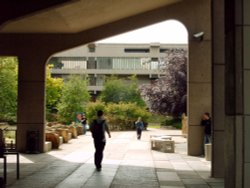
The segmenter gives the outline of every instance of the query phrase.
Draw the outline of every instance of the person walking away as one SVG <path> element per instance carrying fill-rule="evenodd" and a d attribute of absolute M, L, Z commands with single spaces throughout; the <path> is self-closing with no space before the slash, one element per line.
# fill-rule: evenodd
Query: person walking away
<path fill-rule="evenodd" d="M 111 136 L 108 125 L 107 125 L 106 121 L 103 116 L 103 111 L 99 110 L 97 113 L 97 118 L 94 120 L 93 121 L 90 126 L 90 131 L 91 131 L 94 142 L 95 149 L 94 160 L 94 161 L 96 168 L 97 171 L 101 171 L 102 165 L 103 153 L 106 143 L 105 133 L 106 131 L 110 139 L 111 137 Z"/>
<path fill-rule="evenodd" d="M 140 140 L 141 138 L 142 131 L 144 127 L 143 121 L 142 121 L 141 117 L 138 117 L 138 119 L 135 123 L 136 130 L 137 134 L 137 139 Z"/>
<path fill-rule="evenodd" d="M 209 113 L 207 112 L 205 113 L 204 113 L 202 117 L 201 124 L 204 128 L 204 146 L 205 148 L 205 144 L 211 143 L 211 118 Z"/>

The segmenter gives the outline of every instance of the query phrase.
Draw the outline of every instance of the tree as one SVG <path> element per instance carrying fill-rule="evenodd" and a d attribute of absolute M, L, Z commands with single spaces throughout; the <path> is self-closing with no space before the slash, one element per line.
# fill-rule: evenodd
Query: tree
<path fill-rule="evenodd" d="M 186 67 L 187 61 L 187 51 L 182 49 L 172 49 L 166 51 L 166 57 L 162 61 L 159 68 L 166 74 L 155 81 L 155 82 L 149 85 L 144 85 L 140 88 L 142 96 L 144 97 L 148 104 L 151 111 L 163 114 L 173 115 L 175 117 L 179 116 L 181 113 L 186 112 L 186 103 L 187 81 L 187 71 Z"/>
<path fill-rule="evenodd" d="M 50 57 L 49 64 L 53 66 L 53 68 L 60 69 L 63 67 L 63 63 L 59 60 L 60 59 L 56 57 L 52 57 L 51 59 Z"/>
<path fill-rule="evenodd" d="M 138 105 L 143 107 L 146 106 L 146 105 L 140 93 L 138 83 L 137 77 L 134 75 L 130 77 L 129 76 L 130 84 L 125 86 L 127 87 L 127 100 L 125 100 L 125 102 L 132 103 L 136 103 Z"/>
<path fill-rule="evenodd" d="M 1 58 L 0 59 L 0 117 L 1 121 L 14 121 L 16 120 L 17 100 L 17 83 L 18 65 L 17 58 L 13 57 L 3 57 Z"/>
<path fill-rule="evenodd" d="M 124 82 L 126 81 L 124 80 L 118 79 L 117 77 L 113 76 L 109 78 L 105 81 L 104 88 L 102 92 L 100 97 L 103 102 L 108 103 L 117 103 L 122 102 L 129 103 L 127 102 L 135 103 L 140 106 L 145 106 L 145 104 L 142 98 L 138 89 L 138 86 L 136 76 L 133 76 L 129 77 L 129 84 Z"/>
<path fill-rule="evenodd" d="M 51 70 L 53 66 L 51 65 L 47 65 L 46 70 L 46 105 L 47 119 L 51 120 L 53 119 L 49 119 L 54 116 L 50 116 L 57 111 L 57 106 L 60 100 L 62 94 L 63 80 L 64 79 L 58 78 L 52 78 L 51 75 Z"/>
<path fill-rule="evenodd" d="M 79 76 L 77 76 L 73 75 L 75 76 L 70 76 L 68 81 L 66 81 L 62 89 L 62 95 L 60 103 L 58 105 L 58 111 L 59 117 L 61 122 L 68 123 L 70 123 L 76 119 L 76 113 L 85 111 L 85 108 L 88 101 L 89 103 L 90 95 L 87 90 L 87 83 L 86 79 L 83 79 Z"/>

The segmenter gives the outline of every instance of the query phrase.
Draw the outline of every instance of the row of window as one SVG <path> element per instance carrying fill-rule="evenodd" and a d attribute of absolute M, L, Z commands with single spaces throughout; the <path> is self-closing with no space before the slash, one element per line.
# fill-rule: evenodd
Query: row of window
<path fill-rule="evenodd" d="M 131 57 L 125 58 L 119 58 L 103 57 L 99 57 L 93 58 L 95 57 L 93 57 L 87 58 L 76 58 L 74 59 L 67 58 L 63 59 L 62 57 L 59 61 L 60 61 L 62 65 L 61 66 L 62 69 L 103 69 L 130 70 L 134 70 L 138 69 L 145 70 L 155 70 L 159 69 L 160 60 L 157 58 L 129 58 Z M 59 67 L 53 66 L 56 68 L 61 68 Z"/>

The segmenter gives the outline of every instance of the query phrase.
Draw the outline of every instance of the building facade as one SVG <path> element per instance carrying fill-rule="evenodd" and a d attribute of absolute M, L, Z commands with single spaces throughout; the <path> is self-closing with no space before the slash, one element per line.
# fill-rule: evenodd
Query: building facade
<path fill-rule="evenodd" d="M 66 78 L 67 76 L 72 74 L 87 75 L 89 82 L 88 90 L 94 94 L 98 94 L 103 88 L 106 76 L 114 75 L 125 80 L 127 80 L 129 76 L 136 75 L 138 80 L 139 85 L 149 83 L 153 80 L 158 78 L 165 73 L 161 69 L 161 65 L 162 65 L 166 56 L 166 51 L 174 49 L 180 49 L 187 50 L 187 44 L 162 44 L 158 43 L 142 44 L 119 44 L 97 43 L 93 43 L 86 45 L 69 50 L 56 54 L 50 59 L 49 63 L 54 65 L 52 72 L 52 77 L 57 77 Z"/>

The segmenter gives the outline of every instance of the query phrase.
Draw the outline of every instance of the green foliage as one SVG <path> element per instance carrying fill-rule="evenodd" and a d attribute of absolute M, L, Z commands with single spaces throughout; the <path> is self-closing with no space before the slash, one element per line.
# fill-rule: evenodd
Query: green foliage
<path fill-rule="evenodd" d="M 176 128 L 177 129 L 182 129 L 182 124 L 180 118 L 179 120 L 173 123 L 172 126 Z"/>
<path fill-rule="evenodd" d="M 182 114 L 182 113 L 186 113 L 187 97 L 187 50 L 183 49 L 173 49 L 175 48 L 166 50 L 166 57 L 161 60 L 161 63 L 159 68 L 165 75 L 156 80 L 150 84 L 145 84 L 141 86 L 141 94 L 147 102 L 147 103 L 151 112 L 160 113 L 164 115 L 170 115 L 176 118 Z"/>
<path fill-rule="evenodd" d="M 126 103 L 130 102 L 135 103 L 140 106 L 145 106 L 145 104 L 139 93 L 138 88 L 137 80 L 135 76 L 133 76 L 129 78 L 129 82 L 127 84 L 125 81 L 114 76 L 113 76 L 109 78 L 105 81 L 104 88 L 101 94 L 100 98 L 103 102 L 108 103 L 113 103 L 126 102 Z"/>
<path fill-rule="evenodd" d="M 137 119 L 138 117 L 142 117 L 142 120 L 146 122 L 147 122 L 148 119 L 150 115 L 150 113 L 148 112 L 143 108 L 134 103 L 122 103 L 114 104 L 116 103 L 111 103 L 107 105 L 107 117 L 110 125 L 112 129 L 118 130 L 122 130 L 133 129 L 134 127 L 134 123 Z"/>
<path fill-rule="evenodd" d="M 46 106 L 47 120 L 51 121 L 55 120 L 55 118 L 54 113 L 58 110 L 56 109 L 61 97 L 62 93 L 63 83 L 63 79 L 59 78 L 52 78 L 51 75 L 51 70 L 52 66 L 48 65 L 46 69 Z"/>
<path fill-rule="evenodd" d="M 106 114 L 106 110 L 105 105 L 104 103 L 100 101 L 95 101 L 97 102 L 89 102 L 87 105 L 86 109 L 86 113 L 89 125 L 90 123 L 91 125 L 91 123 L 96 117 L 97 112 L 98 110 L 102 110 L 104 113 L 105 114 Z"/>
<path fill-rule="evenodd" d="M 163 126 L 172 126 L 178 129 L 181 129 L 181 127 L 182 129 L 181 118 L 174 118 L 170 116 L 167 116 L 165 120 L 160 124 Z"/>
<path fill-rule="evenodd" d="M 124 89 L 123 85 L 121 80 L 116 79 L 115 77 L 112 77 L 108 79 L 104 85 L 104 88 L 100 96 L 100 99 L 106 103 L 112 102 L 117 103 L 121 100 L 122 100 Z"/>
<path fill-rule="evenodd" d="M 62 95 L 60 103 L 58 105 L 58 114 L 60 119 L 58 120 L 64 123 L 70 123 L 73 121 L 75 121 L 76 115 L 77 112 L 81 112 L 85 111 L 86 105 L 90 98 L 90 95 L 87 90 L 87 81 L 79 76 L 70 76 L 68 81 L 66 81 L 62 89 Z"/>
<path fill-rule="evenodd" d="M 16 57 L 1 57 L 0 60 L 0 121 L 4 121 L 11 122 L 16 121 L 17 100 L 17 80 L 18 66 L 18 62 Z"/>
<path fill-rule="evenodd" d="M 148 119 L 150 115 L 150 113 L 145 110 L 146 109 L 140 107 L 134 103 L 117 103 L 119 104 L 114 103 L 110 103 L 106 105 L 102 102 L 98 101 L 94 103 L 92 102 L 87 105 L 87 115 L 89 123 L 91 123 L 96 116 L 96 112 L 99 110 L 103 110 L 104 112 L 105 117 L 107 120 L 111 130 L 124 130 L 133 129 L 134 127 L 134 123 L 137 119 L 138 117 L 142 117 L 143 121 L 147 122 Z"/>
<path fill-rule="evenodd" d="M 61 69 L 63 66 L 62 62 L 58 59 L 60 58 L 54 57 L 52 57 L 51 59 L 50 57 L 49 64 L 53 66 L 53 68 Z"/>
<path fill-rule="evenodd" d="M 149 123 L 160 124 L 165 121 L 166 117 L 167 116 L 155 113 L 152 113 L 148 120 Z"/>
<path fill-rule="evenodd" d="M 99 102 L 96 106 L 92 105 L 90 107 L 98 107 L 105 111 L 105 116 L 109 123 L 110 128 L 114 130 L 125 130 L 134 128 L 134 123 L 138 117 L 142 117 L 143 120 L 146 121 L 150 115 L 145 109 L 145 104 L 139 93 L 138 89 L 138 85 L 136 76 L 132 76 L 125 80 L 119 79 L 114 76 L 109 77 L 104 84 L 104 88 L 101 94 L 100 98 L 103 103 Z M 96 116 L 97 109 L 93 110 L 93 109 L 87 110 L 92 113 L 88 113 L 89 120 L 93 119 L 93 115 Z M 106 104 L 106 106 L 103 105 Z"/>
<path fill-rule="evenodd" d="M 129 78 L 130 82 L 129 87 L 127 84 L 126 87 L 128 88 L 127 97 L 127 101 L 125 99 L 125 102 L 127 102 L 135 103 L 140 106 L 143 107 L 147 106 L 146 105 L 144 101 L 141 96 L 138 85 L 138 81 L 135 75 L 134 75 L 130 77 Z"/>

